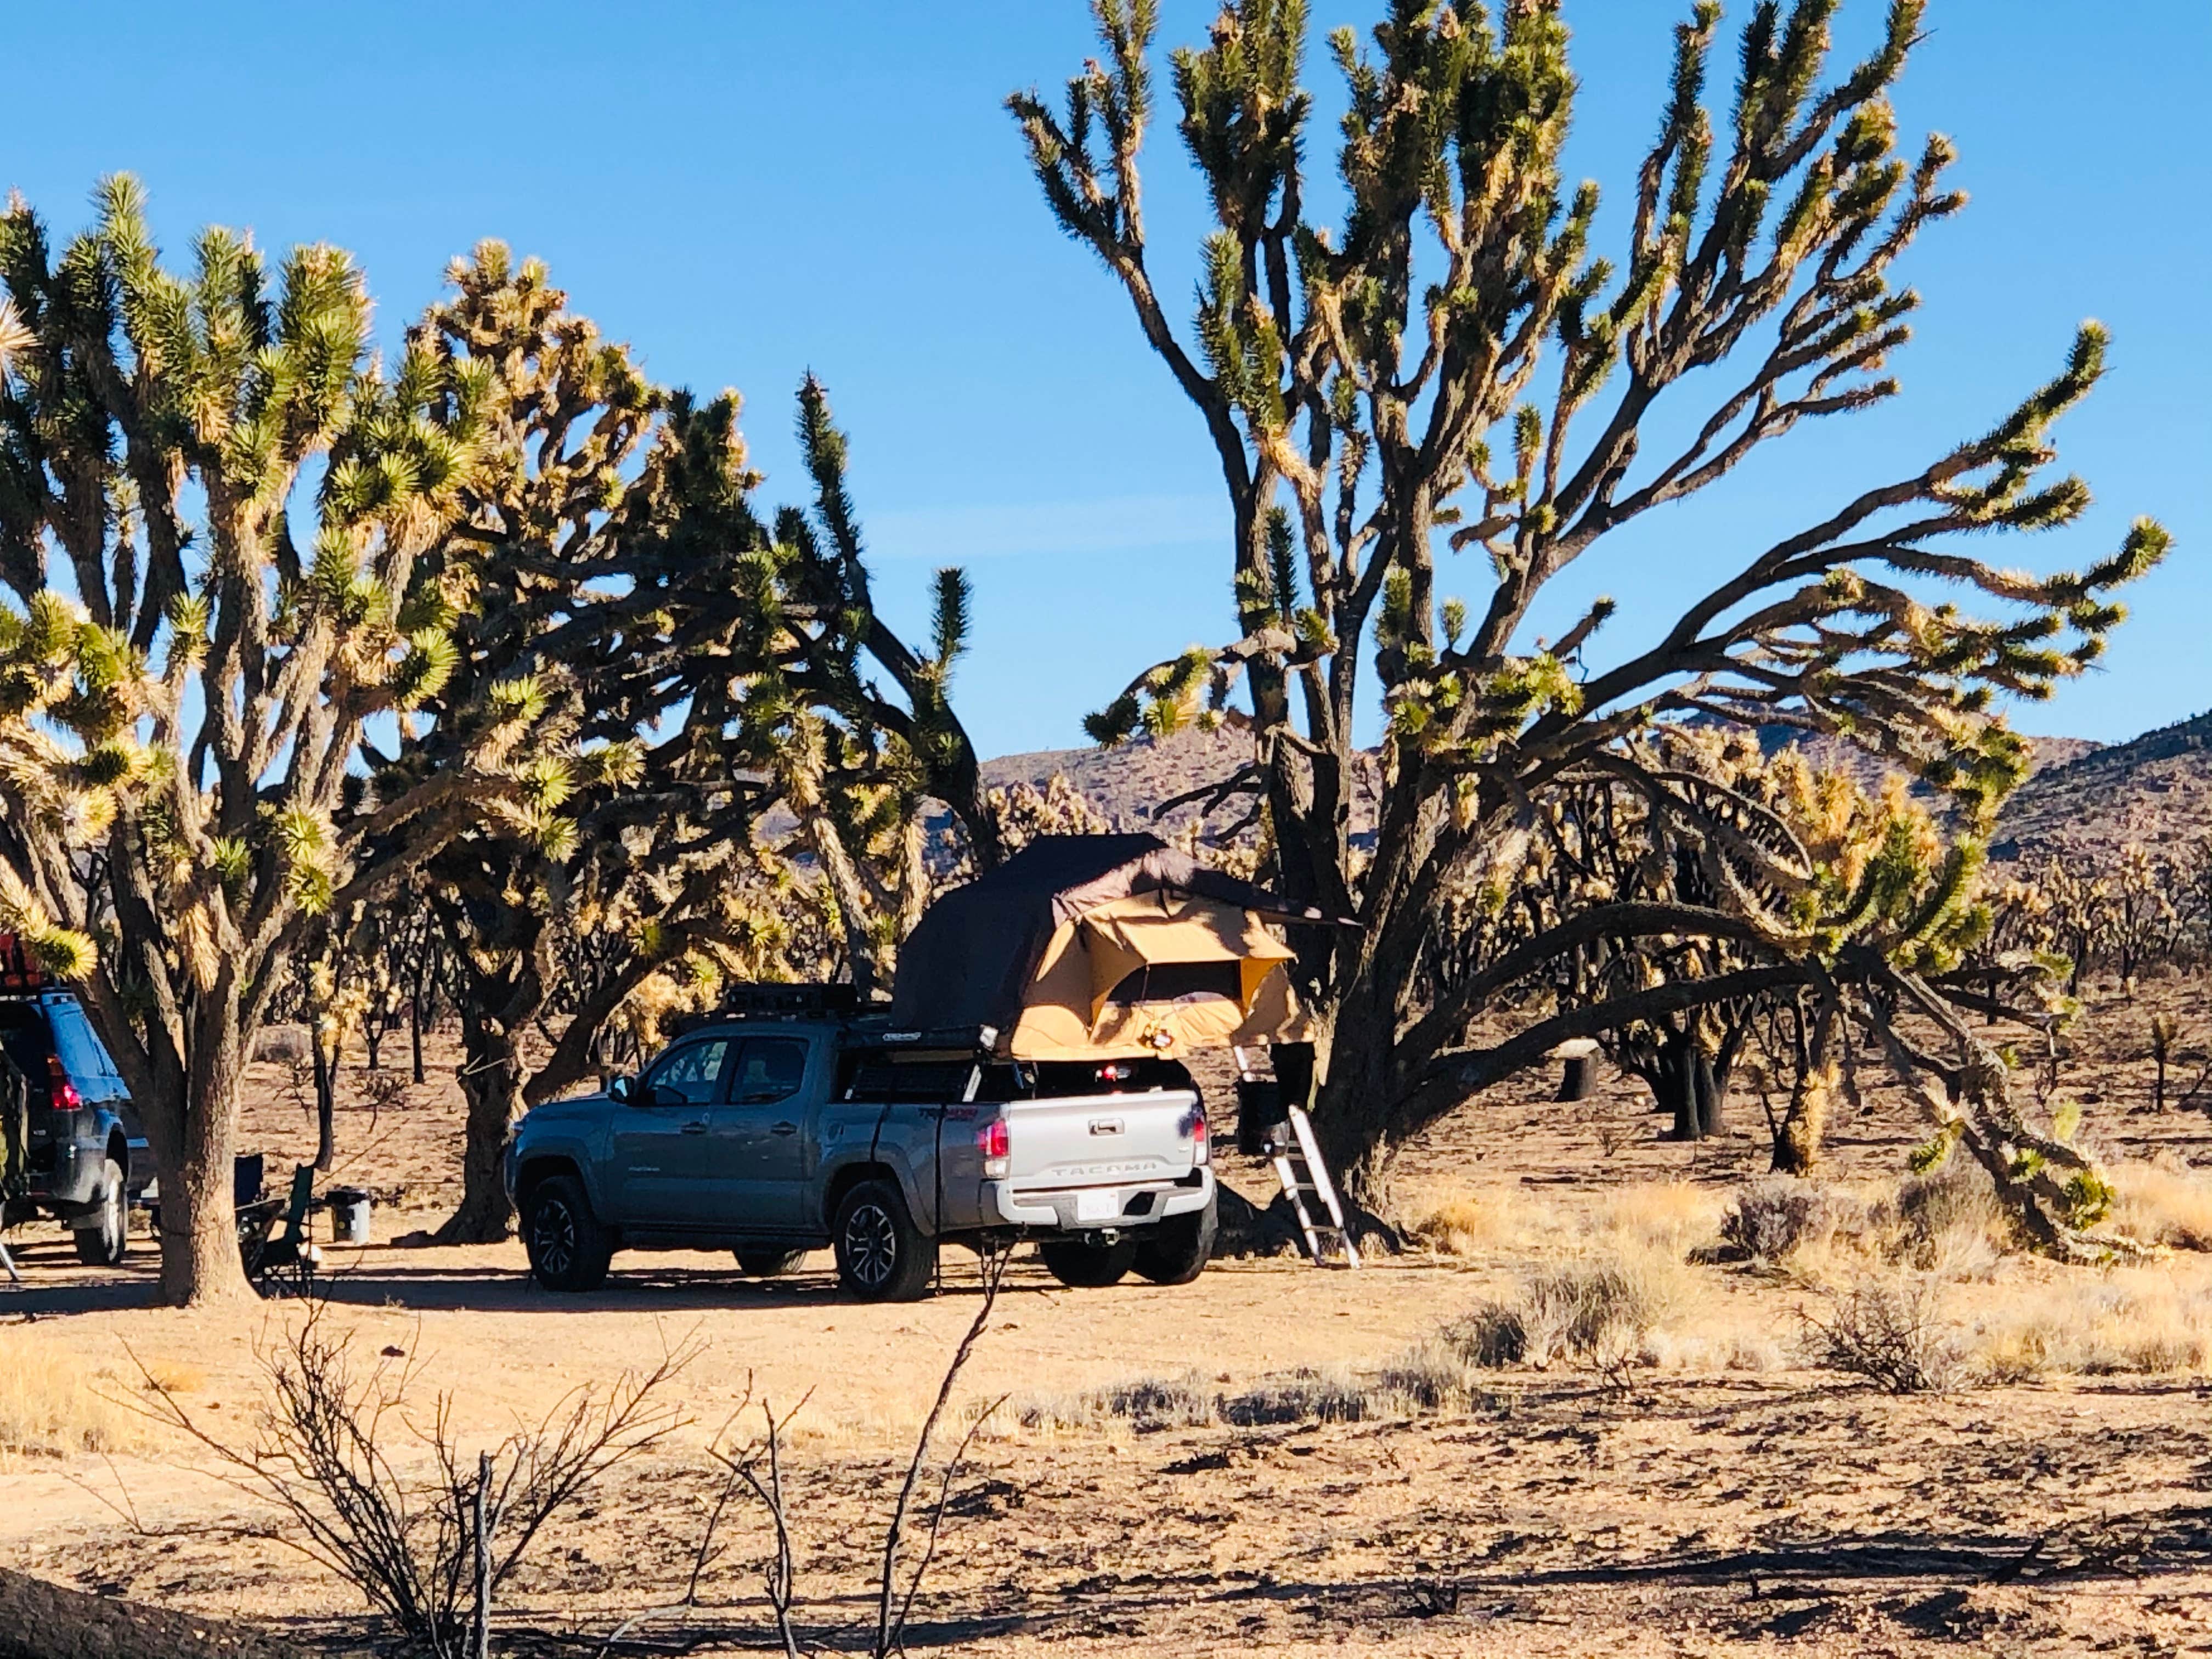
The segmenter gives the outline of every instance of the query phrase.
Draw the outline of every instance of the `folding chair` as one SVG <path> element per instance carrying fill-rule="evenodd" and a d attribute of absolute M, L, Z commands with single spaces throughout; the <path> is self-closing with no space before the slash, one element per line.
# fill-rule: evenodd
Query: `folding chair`
<path fill-rule="evenodd" d="M 247 1275 L 264 1294 L 312 1295 L 319 1253 L 308 1237 L 308 1215 L 312 1206 L 314 1170 L 311 1164 L 295 1168 L 289 1198 L 280 1205 L 270 1200 L 240 1209 L 241 1255 Z M 256 1212 L 258 1229 L 251 1227 L 247 1212 Z"/>

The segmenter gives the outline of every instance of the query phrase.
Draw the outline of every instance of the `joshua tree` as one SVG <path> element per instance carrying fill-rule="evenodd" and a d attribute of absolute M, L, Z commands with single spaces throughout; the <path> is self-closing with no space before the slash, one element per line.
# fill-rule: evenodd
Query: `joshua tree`
<path fill-rule="evenodd" d="M 1556 0 L 1512 0 L 1495 22 L 1480 8 L 1394 0 L 1368 53 L 1346 30 L 1329 42 L 1350 96 L 1337 153 L 1347 205 L 1339 230 L 1315 220 L 1306 186 L 1305 12 L 1302 0 L 1236 0 L 1203 46 L 1172 58 L 1179 133 L 1206 182 L 1214 216 L 1190 335 L 1172 324 L 1154 283 L 1138 164 L 1152 110 L 1152 0 L 1096 0 L 1104 51 L 1054 107 L 1033 92 L 1010 100 L 1052 214 L 1125 288 L 1144 336 L 1198 411 L 1231 495 L 1236 636 L 1142 672 L 1091 730 L 1115 742 L 1243 687 L 1255 748 L 1237 783 L 1265 804 L 1278 882 L 1296 901 L 1357 915 L 1362 927 L 1300 939 L 1299 971 L 1325 1033 L 1318 1124 L 1355 1194 L 1380 1202 L 1390 1148 L 1558 1041 L 1808 980 L 1810 967 L 1786 963 L 1647 988 L 1553 1015 L 1501 1044 L 1477 1045 L 1472 1028 L 1500 982 L 1478 974 L 1431 1006 L 1416 1000 L 1438 941 L 1437 894 L 1469 887 L 1537 827 L 1549 791 L 1595 775 L 1640 793 L 1673 843 L 1706 858 L 1735 834 L 1699 788 L 1653 764 L 1638 736 L 1686 716 L 1844 736 L 1955 796 L 1972 823 L 2021 778 L 2027 751 L 1994 710 L 1999 696 L 2036 697 L 2097 656 L 2122 611 L 2107 595 L 2160 558 L 2167 538 L 2148 520 L 2086 574 L 2028 577 L 1974 557 L 1969 538 L 2072 523 L 2089 500 L 2079 479 L 2047 477 L 2052 425 L 2102 373 L 2105 334 L 2085 325 L 2060 373 L 1978 437 L 1810 514 L 1802 532 L 1754 550 L 1711 592 L 1690 592 L 1656 641 L 1599 662 L 1588 651 L 1613 608 L 1601 600 L 1553 639 L 1531 639 L 1535 606 L 1569 565 L 1604 553 L 1613 533 L 1702 490 L 1796 428 L 1877 404 L 1899 389 L 1885 370 L 1917 301 L 1892 273 L 1920 231 L 1960 209 L 1943 139 L 1900 156 L 1887 96 L 1922 27 L 1921 0 L 1895 0 L 1873 56 L 1826 81 L 1834 0 L 1760 0 L 1741 33 L 1734 99 L 1717 124 L 1703 96 L 1721 8 L 1698 0 L 1679 27 L 1658 138 L 1636 173 L 1620 264 L 1589 254 L 1598 191 L 1559 177 L 1575 85 Z M 1539 959 L 1585 938 L 1730 933 L 1744 922 L 1725 882 L 1717 907 L 1599 902 L 1525 947 Z M 1372 856 L 1349 840 L 1355 712 L 1377 694 L 1389 719 Z M 1473 602 L 1444 598 L 1446 551 L 1472 556 Z M 1918 597 L 1932 578 L 1968 602 Z M 1848 971 L 1888 975 L 1872 953 Z"/>
<path fill-rule="evenodd" d="M 568 762 L 543 748 L 545 699 L 528 682 L 485 681 L 447 706 L 470 737 L 437 773 L 362 787 L 348 769 L 366 722 L 411 709 L 440 690 L 454 661 L 454 620 L 501 596 L 469 585 L 466 562 L 428 571 L 419 557 L 450 521 L 479 460 L 483 381 L 413 350 L 387 375 L 369 348 L 367 289 L 348 257 L 327 246 L 295 249 L 273 274 L 249 238 L 216 228 L 201 234 L 189 275 L 168 270 L 149 238 L 136 183 L 116 178 L 100 187 L 96 224 L 55 254 L 40 219 L 18 198 L 0 218 L 0 276 L 25 331 L 0 391 L 0 570 L 16 603 L 0 611 L 0 917 L 51 973 L 76 981 L 142 1111 L 161 1177 L 164 1293 L 179 1304 L 245 1292 L 231 1212 L 236 1088 L 247 1044 L 310 918 L 371 900 L 486 813 L 549 811 L 568 787 Z M 301 483 L 316 474 L 307 547 L 293 537 Z"/>
<path fill-rule="evenodd" d="M 801 513 L 780 514 L 774 532 L 756 516 L 733 392 L 704 404 L 647 382 L 628 355 L 572 313 L 541 266 L 488 242 L 449 273 L 455 292 L 410 331 L 413 350 L 487 386 L 486 459 L 428 562 L 465 569 L 505 603 L 461 621 L 444 694 L 376 760 L 381 775 L 435 777 L 471 738 L 465 710 L 478 685 L 522 678 L 542 693 L 548 722 L 572 757 L 559 812 L 490 822 L 447 844 L 425 870 L 425 888 L 452 945 L 469 1112 L 463 1200 L 441 1235 L 453 1242 L 499 1238 L 511 1218 L 499 1164 L 515 1117 L 587 1075 L 601 1060 L 610 1020 L 656 975 L 706 984 L 757 959 L 763 928 L 751 831 L 771 799 L 788 801 L 823 866 L 847 917 L 860 918 L 887 837 L 896 854 L 925 785 L 973 811 L 974 753 L 944 701 L 943 684 L 960 641 L 965 583 L 946 572 L 937 655 L 917 657 L 875 618 L 843 483 L 843 442 L 813 381 L 802 392 L 803 422 L 830 551 Z M 863 654 L 887 665 L 905 700 L 882 696 L 860 670 Z M 866 984 L 878 957 L 855 951 L 854 975 Z M 548 1045 L 535 1060 L 524 1048 L 534 1028 Z"/>

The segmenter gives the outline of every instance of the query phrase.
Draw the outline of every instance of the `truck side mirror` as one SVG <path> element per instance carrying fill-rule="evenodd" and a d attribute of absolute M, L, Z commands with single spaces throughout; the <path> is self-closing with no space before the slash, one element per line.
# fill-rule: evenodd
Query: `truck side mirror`
<path fill-rule="evenodd" d="M 624 1074 L 615 1077 L 608 1085 L 606 1093 L 609 1099 L 617 1103 L 627 1103 L 630 1101 L 635 1091 L 635 1079 L 631 1075 Z"/>

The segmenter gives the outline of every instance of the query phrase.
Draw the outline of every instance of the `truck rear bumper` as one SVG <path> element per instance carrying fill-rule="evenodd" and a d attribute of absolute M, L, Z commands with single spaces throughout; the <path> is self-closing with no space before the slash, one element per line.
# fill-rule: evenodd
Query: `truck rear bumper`
<path fill-rule="evenodd" d="M 1072 1231 L 1148 1225 L 1204 1209 L 1213 1199 L 1216 1183 L 1211 1167 L 1200 1166 L 1194 1172 L 1200 1178 L 1195 1184 L 1151 1183 L 1017 1191 L 1011 1182 L 983 1182 L 983 1212 L 1001 1224 L 1019 1227 Z"/>

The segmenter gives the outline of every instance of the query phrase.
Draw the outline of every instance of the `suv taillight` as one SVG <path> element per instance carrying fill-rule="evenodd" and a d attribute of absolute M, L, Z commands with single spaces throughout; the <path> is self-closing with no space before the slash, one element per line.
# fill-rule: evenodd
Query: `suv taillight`
<path fill-rule="evenodd" d="M 976 1132 L 976 1146 L 981 1156 L 983 1176 L 988 1179 L 1005 1178 L 1010 1172 L 1010 1136 L 1006 1121 L 1002 1118 L 981 1126 Z"/>
<path fill-rule="evenodd" d="M 1210 1164 L 1210 1128 L 1202 1104 L 1194 1109 L 1190 1130 L 1191 1138 L 1194 1143 L 1193 1164 L 1201 1166 Z"/>
<path fill-rule="evenodd" d="M 48 1060 L 50 1077 L 50 1102 L 53 1109 L 72 1111 L 79 1109 L 82 1104 L 81 1096 L 69 1078 L 58 1055 L 50 1055 Z"/>

